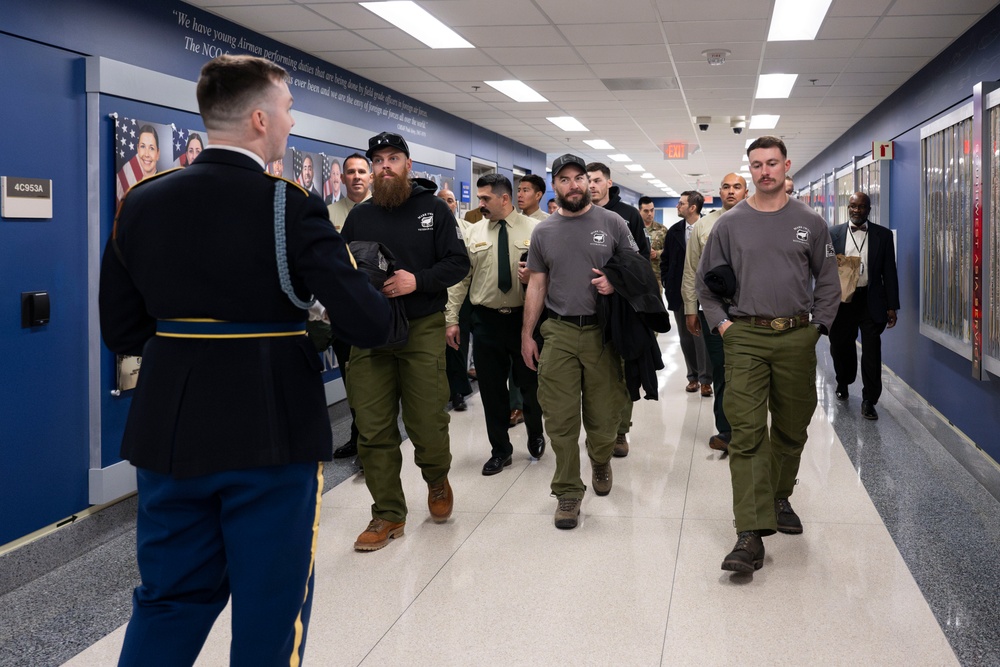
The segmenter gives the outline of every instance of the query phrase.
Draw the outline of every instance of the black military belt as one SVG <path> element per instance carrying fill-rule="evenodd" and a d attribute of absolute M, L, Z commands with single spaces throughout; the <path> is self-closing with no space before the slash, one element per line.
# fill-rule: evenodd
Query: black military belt
<path fill-rule="evenodd" d="M 492 308 L 480 305 L 474 305 L 475 308 L 503 315 L 516 314 L 523 311 L 523 306 L 517 307 L 510 307 L 506 306 L 499 308 Z"/>
<path fill-rule="evenodd" d="M 576 315 L 572 316 L 560 315 L 549 310 L 549 317 L 553 319 L 571 323 L 580 327 L 596 325 L 598 324 L 598 319 L 597 315 Z"/>
<path fill-rule="evenodd" d="M 795 328 L 799 328 L 808 325 L 810 321 L 808 314 L 802 314 L 791 317 L 786 317 L 770 318 L 754 316 L 733 316 L 732 320 L 751 324 L 751 326 L 772 329 L 776 331 L 784 331 Z"/>

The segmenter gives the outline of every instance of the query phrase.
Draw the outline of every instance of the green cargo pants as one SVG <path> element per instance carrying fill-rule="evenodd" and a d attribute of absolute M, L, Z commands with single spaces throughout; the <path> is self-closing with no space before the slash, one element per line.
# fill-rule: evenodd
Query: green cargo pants
<path fill-rule="evenodd" d="M 564 321 L 549 319 L 540 327 L 544 342 L 538 364 L 538 398 L 543 410 L 545 429 L 550 439 L 556 459 L 556 469 L 551 485 L 552 493 L 559 498 L 582 498 L 587 488 L 581 479 L 579 438 L 581 427 L 581 400 L 582 404 L 582 424 L 586 432 L 586 447 L 590 458 L 598 463 L 605 463 L 611 459 L 622 411 L 624 394 L 621 387 L 623 381 L 621 359 L 611 345 L 603 346 L 601 329 L 595 325 L 581 327 Z"/>
<path fill-rule="evenodd" d="M 405 521 L 407 510 L 400 475 L 402 465 L 401 438 L 397 420 L 401 401 L 403 423 L 414 448 L 414 458 L 426 482 L 435 483 L 447 476 L 451 462 L 449 430 L 450 415 L 444 410 L 449 398 L 449 387 L 446 373 L 444 313 L 435 313 L 409 322 L 409 341 L 402 347 L 371 349 L 352 348 L 346 386 L 350 405 L 354 408 L 359 432 L 358 451 L 365 473 L 365 480 L 373 499 L 372 516 L 394 522 Z"/>
<path fill-rule="evenodd" d="M 735 321 L 725 332 L 723 339 L 726 367 L 724 409 L 732 428 L 729 456 L 733 491 L 733 503 L 737 532 L 756 530 L 767 536 L 776 532 L 775 498 L 789 498 L 793 491 L 809 424 L 817 404 L 815 381 L 817 360 L 815 346 L 820 334 L 814 325 L 780 332 Z M 768 411 L 772 423 L 768 429 Z"/>

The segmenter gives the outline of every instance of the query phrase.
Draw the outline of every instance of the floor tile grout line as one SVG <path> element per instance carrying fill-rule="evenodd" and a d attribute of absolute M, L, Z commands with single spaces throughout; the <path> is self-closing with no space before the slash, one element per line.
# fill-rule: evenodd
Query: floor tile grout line
<path fill-rule="evenodd" d="M 697 448 L 697 437 L 698 429 L 704 410 L 700 407 L 704 404 L 699 404 L 699 413 L 692 438 L 695 442 L 690 451 L 690 458 L 688 464 L 688 473 L 685 485 L 685 492 L 680 514 L 680 523 L 674 557 L 674 568 L 671 581 L 669 601 L 667 605 L 661 647 L 660 665 L 665 665 L 666 644 L 669 628 L 671 613 L 674 601 L 674 594 L 678 579 L 681 542 L 683 538 L 688 498 L 691 488 L 691 481 L 693 473 L 695 452 Z"/>

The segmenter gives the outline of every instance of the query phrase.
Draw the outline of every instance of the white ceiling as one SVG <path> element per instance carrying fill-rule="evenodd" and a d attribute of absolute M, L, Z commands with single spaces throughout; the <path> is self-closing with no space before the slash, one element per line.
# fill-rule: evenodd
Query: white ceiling
<path fill-rule="evenodd" d="M 652 197 L 664 194 L 608 158 L 608 153 L 624 153 L 677 191 L 697 188 L 713 192 L 725 174 L 740 168 L 747 138 L 769 133 L 785 138 L 793 168 L 807 163 L 992 9 L 998 0 L 834 0 L 815 41 L 765 42 L 774 0 L 503 0 L 417 0 L 420 5 L 478 48 L 434 51 L 351 0 L 185 0 L 250 29 L 553 156 L 567 152 L 609 164 L 615 182 Z M 768 73 L 795 73 L 799 75 L 789 99 L 754 100 L 757 76 Z M 484 80 L 519 78 L 550 101 L 543 103 L 517 103 L 484 84 Z M 780 121 L 773 131 L 746 130 L 737 137 L 730 128 L 730 118 L 780 113 Z M 658 90 L 610 90 L 602 79 L 668 79 L 670 88 Z M 687 142 L 696 152 L 686 160 L 664 160 L 661 146 L 666 142 Z M 546 120 L 546 116 L 576 116 L 590 131 L 567 133 Z M 731 51 L 724 65 L 710 67 L 702 51 L 721 48 Z M 616 150 L 595 152 L 583 139 L 606 139 Z M 694 120 L 701 115 L 713 118 L 708 131 L 700 133 Z"/>

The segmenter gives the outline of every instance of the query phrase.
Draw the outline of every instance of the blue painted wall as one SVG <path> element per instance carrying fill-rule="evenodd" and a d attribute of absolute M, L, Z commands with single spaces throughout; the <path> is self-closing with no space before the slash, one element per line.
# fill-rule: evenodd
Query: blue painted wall
<path fill-rule="evenodd" d="M 0 88 L 6 100 L 0 106 L 0 126 L 3 130 L 0 153 L 1 175 L 52 179 L 53 217 L 49 220 L 0 220 L 0 437 L 0 545 L 87 507 L 88 429 L 87 381 L 86 176 L 85 116 L 83 63 L 77 56 L 0 34 Z M 20 320 L 20 292 L 48 291 L 51 299 L 50 324 L 23 330 Z"/>
<path fill-rule="evenodd" d="M 286 60 L 295 85 L 296 109 L 377 133 L 388 128 L 403 132 L 414 142 L 457 155 L 455 172 L 421 164 L 414 167 L 457 180 L 470 180 L 470 155 L 494 161 L 509 176 L 514 165 L 545 174 L 545 154 L 426 105 L 176 0 L 148 0 L 138 3 L 121 0 L 34 0 L 0 16 L 0 93 L 6 101 L 0 108 L 0 126 L 6 130 L 0 146 L 0 175 L 53 178 L 54 216 L 50 222 L 0 221 L 0 314 L 0 357 L 3 361 L 0 394 L 0 545 L 87 508 L 89 455 L 87 264 L 87 171 L 84 56 L 102 56 L 191 81 L 215 51 L 246 52 L 223 44 L 243 40 Z M 94 157 L 100 166 L 101 247 L 111 228 L 114 201 L 111 112 L 144 119 L 171 122 L 188 117 L 185 127 L 202 128 L 197 115 L 104 95 L 100 100 L 101 153 Z M 130 399 L 112 397 L 114 359 L 102 345 L 100 380 L 101 466 L 115 464 Z M 20 291 L 47 290 L 52 294 L 52 321 L 47 327 L 20 329 Z M 325 145 L 295 136 L 290 144 L 321 151 Z M 212 32 L 192 40 L 195 21 Z"/>
<path fill-rule="evenodd" d="M 995 460 L 1000 461 L 1000 441 L 996 436 L 1000 412 L 1000 384 L 994 375 L 985 383 L 972 378 L 970 361 L 931 341 L 919 333 L 920 191 L 920 128 L 933 118 L 970 99 L 975 83 L 1000 79 L 1000 11 L 994 10 L 815 159 L 800 169 L 793 169 L 797 183 L 804 184 L 870 151 L 872 141 L 895 140 L 895 157 L 891 166 L 889 227 L 897 232 L 897 259 L 900 282 L 901 309 L 897 326 L 883 335 L 883 362 Z M 794 165 L 794 144 L 788 148 Z"/>

